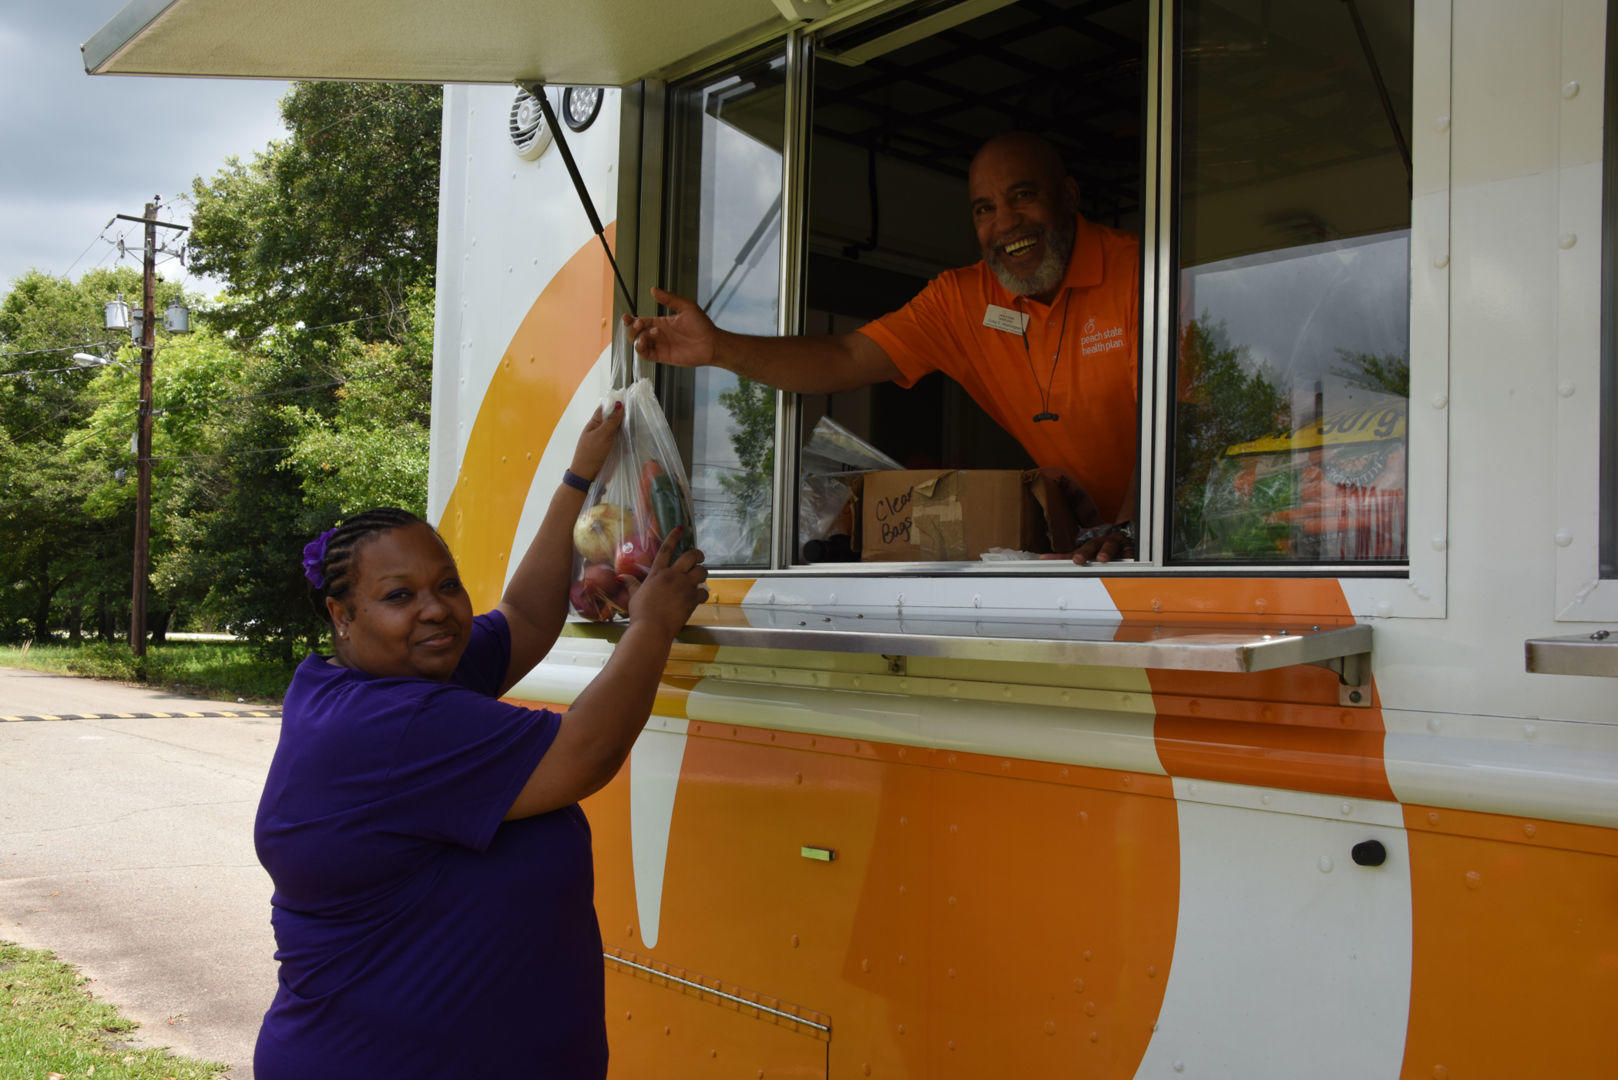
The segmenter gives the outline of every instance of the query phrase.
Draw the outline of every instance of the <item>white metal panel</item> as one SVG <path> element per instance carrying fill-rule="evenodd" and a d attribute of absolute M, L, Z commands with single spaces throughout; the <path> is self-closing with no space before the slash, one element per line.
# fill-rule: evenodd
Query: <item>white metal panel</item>
<path fill-rule="evenodd" d="M 536 161 L 523 161 L 514 151 L 508 133 L 509 112 L 517 92 L 514 87 L 449 86 L 445 88 L 445 129 L 441 172 L 439 257 L 429 518 L 437 521 L 453 489 L 465 449 L 491 379 L 512 337 L 547 284 L 580 247 L 597 242 L 558 152 L 549 149 Z M 601 220 L 609 225 L 617 215 L 617 165 L 621 94 L 608 90 L 596 122 L 584 132 L 567 135 Z M 546 493 L 538 506 L 526 508 L 512 550 L 524 550 L 548 501 L 549 492 L 582 425 L 571 407 L 553 442 L 566 443 L 566 451 L 547 451 L 535 476 L 536 489 Z M 591 407 L 601 391 L 598 385 L 579 398 Z"/>
<path fill-rule="evenodd" d="M 1165 1080 L 1182 1076 L 1208 1080 L 1245 1080 L 1262 1076 L 1352 1080 L 1399 1075 L 1409 1008 L 1412 928 L 1408 850 L 1395 808 L 1355 801 L 1345 819 L 1339 799 L 1175 780 L 1180 834 L 1180 903 L 1175 949 L 1157 1025 L 1135 1077 Z M 1357 867 L 1349 856 L 1354 843 L 1380 839 L 1389 857 L 1381 867 Z M 1266 794 L 1286 800 L 1287 812 L 1237 807 L 1260 805 Z"/>
<path fill-rule="evenodd" d="M 1401 803 L 1441 806 L 1618 828 L 1618 723 L 1573 722 L 1535 717 L 1492 716 L 1460 713 L 1413 713 L 1385 710 L 1384 762 L 1390 786 Z M 1607 721 L 1618 721 L 1618 704 L 1609 704 Z"/>
<path fill-rule="evenodd" d="M 1573 98 L 1565 97 L 1567 37 L 1600 38 L 1590 13 L 1605 6 L 1598 0 L 1555 5 L 1480 0 L 1455 7 L 1451 62 L 1454 87 L 1450 126 L 1450 252 L 1449 520 L 1441 538 L 1448 556 L 1447 620 L 1433 625 L 1395 620 L 1378 626 L 1373 658 L 1379 695 L 1386 708 L 1440 716 L 1463 712 L 1614 723 L 1612 692 L 1608 681 L 1525 673 L 1522 646 L 1524 639 L 1568 632 L 1556 622 L 1565 550 L 1555 543 L 1560 519 L 1595 505 L 1593 472 L 1580 473 L 1579 457 L 1593 469 L 1599 435 L 1593 407 L 1595 353 L 1576 341 L 1597 326 L 1600 314 L 1587 280 L 1564 296 L 1575 261 L 1600 246 L 1598 212 L 1574 227 L 1580 238 L 1572 248 L 1562 247 L 1570 201 L 1585 206 L 1599 194 L 1589 162 L 1564 167 L 1564 144 L 1572 140 L 1581 155 L 1595 154 L 1597 133 L 1581 120 L 1574 135 L 1564 133 L 1568 115 L 1598 99 L 1599 65 Z M 1343 582 L 1355 611 L 1380 615 L 1364 585 Z M 1560 394 L 1563 365 L 1585 365 L 1571 398 Z M 1573 579 L 1580 587 L 1593 577 L 1594 549 Z M 1412 414 L 1432 406 L 1413 392 Z M 1412 530 L 1413 553 L 1428 538 Z"/>
<path fill-rule="evenodd" d="M 601 669 L 610 655 L 612 649 L 606 643 L 571 637 L 560 639 L 540 663 L 514 685 L 507 695 L 515 700 L 570 705 Z"/>
<path fill-rule="evenodd" d="M 1599 579 L 1599 513 L 1601 500 L 1618 498 L 1618 493 L 1600 491 L 1599 472 L 1602 259 L 1602 151 L 1606 29 L 1604 5 L 1597 0 L 1574 0 L 1563 4 L 1557 133 L 1559 174 L 1557 240 L 1557 363 L 1554 371 L 1556 415 L 1556 506 L 1550 531 L 1556 565 L 1555 610 L 1557 620 L 1618 621 L 1618 580 Z"/>
<path fill-rule="evenodd" d="M 428 521 L 440 521 L 455 485 L 462 455 L 478 403 L 465 401 L 459 383 L 465 262 L 459 248 L 466 231 L 466 209 L 470 202 L 469 176 L 471 126 L 469 96 L 465 87 L 448 86 L 444 87 L 440 157 L 440 190 L 436 263 L 435 310 L 427 504 Z"/>
<path fill-rule="evenodd" d="M 693 720 L 877 741 L 904 746 L 918 746 L 1161 775 L 1165 771 L 1157 757 L 1152 715 L 1008 702 L 927 698 L 898 693 L 865 693 L 823 688 L 774 685 L 758 686 L 739 681 L 703 679 L 687 698 L 687 715 Z"/>

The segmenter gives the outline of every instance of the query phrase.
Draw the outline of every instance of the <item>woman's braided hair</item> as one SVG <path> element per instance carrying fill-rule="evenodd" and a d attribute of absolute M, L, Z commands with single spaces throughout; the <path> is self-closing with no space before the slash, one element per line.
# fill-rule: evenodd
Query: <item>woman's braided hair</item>
<path fill-rule="evenodd" d="M 354 587 L 354 568 L 358 551 L 361 545 L 378 535 L 399 528 L 427 523 L 409 511 L 391 507 L 379 507 L 351 516 L 338 525 L 327 540 L 324 555 L 319 564 L 323 585 L 314 589 L 313 600 L 321 615 L 330 621 L 330 614 L 325 605 L 326 597 L 344 602 Z"/>

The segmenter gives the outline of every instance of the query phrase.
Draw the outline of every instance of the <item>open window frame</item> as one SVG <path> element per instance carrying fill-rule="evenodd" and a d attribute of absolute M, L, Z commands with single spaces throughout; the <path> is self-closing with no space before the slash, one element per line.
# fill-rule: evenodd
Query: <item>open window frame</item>
<path fill-rule="evenodd" d="M 1410 235 L 1407 564 L 1176 563 L 1169 561 L 1167 499 L 1172 416 L 1175 256 L 1173 249 L 1176 129 L 1177 12 L 1172 1 L 1147 0 L 1142 246 L 1140 476 L 1137 525 L 1141 539 L 1139 560 L 1077 567 L 1066 563 L 842 563 L 803 566 L 795 560 L 798 396 L 777 391 L 770 566 L 714 571 L 716 577 L 959 577 L 1166 575 L 1337 578 L 1355 616 L 1441 618 L 1446 614 L 1448 558 L 1450 145 L 1449 141 L 1451 0 L 1414 0 L 1411 153 L 1413 165 Z M 738 41 L 665 71 L 623 96 L 625 149 L 642 167 L 622 173 L 621 207 L 637 206 L 637 220 L 619 234 L 636 258 L 637 301 L 643 311 L 656 310 L 650 291 L 665 266 L 666 190 L 637 177 L 666 176 L 669 88 L 723 71 L 769 47 L 785 48 L 787 85 L 783 129 L 779 333 L 800 333 L 803 322 L 813 56 L 817 41 L 849 23 L 913 6 L 898 0 L 862 6 L 774 36 Z M 914 5 L 936 15 L 938 5 Z"/>

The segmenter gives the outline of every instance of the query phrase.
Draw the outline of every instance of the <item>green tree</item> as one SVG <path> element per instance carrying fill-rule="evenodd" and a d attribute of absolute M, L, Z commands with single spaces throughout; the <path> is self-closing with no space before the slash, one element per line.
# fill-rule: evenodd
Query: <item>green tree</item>
<path fill-rule="evenodd" d="M 435 269 L 441 91 L 438 87 L 298 82 L 281 103 L 289 134 L 246 164 L 232 158 L 219 174 L 193 183 L 192 266 L 227 282 L 227 292 L 205 318 L 233 338 L 238 356 L 229 401 L 213 408 L 209 468 L 194 470 L 187 519 L 175 529 L 182 556 L 164 571 L 209 583 L 199 611 L 260 641 L 266 652 L 288 659 L 322 629 L 298 568 L 302 545 L 343 514 L 380 501 L 423 509 L 430 385 L 432 283 Z"/>
<path fill-rule="evenodd" d="M 1342 379 L 1349 386 L 1409 399 L 1409 355 L 1391 353 L 1383 354 L 1357 353 L 1339 348 L 1337 352 L 1339 364 L 1331 369 L 1331 374 Z"/>
<path fill-rule="evenodd" d="M 318 326 L 358 319 L 354 331 L 362 341 L 384 340 L 388 331 L 378 316 L 402 306 L 411 288 L 432 284 L 436 246 L 441 89 L 435 86 L 329 82 L 296 83 L 280 105 L 289 134 L 246 163 L 232 157 L 215 177 L 194 181 L 192 228 L 189 239 L 193 269 L 228 282 L 229 293 L 211 314 L 215 324 L 250 342 L 271 326 Z"/>
<path fill-rule="evenodd" d="M 1286 397 L 1273 370 L 1252 362 L 1245 346 L 1232 345 L 1225 322 L 1213 322 L 1205 311 L 1201 317 L 1192 320 L 1182 329 L 1179 362 L 1184 381 L 1175 424 L 1173 550 L 1178 555 L 1189 554 L 1204 538 L 1204 508 L 1208 480 L 1228 447 L 1289 429 L 1290 414 Z"/>
<path fill-rule="evenodd" d="M 765 384 L 738 376 L 735 389 L 718 394 L 718 402 L 729 412 L 732 422 L 730 441 L 741 467 L 739 471 L 720 477 L 721 488 L 742 512 L 743 520 L 755 526 L 751 531 L 752 552 L 738 551 L 735 556 L 749 562 L 767 561 L 769 540 L 775 434 L 775 390 Z"/>
<path fill-rule="evenodd" d="M 314 511 L 346 513 L 381 505 L 397 506 L 424 515 L 428 464 L 429 403 L 420 388 L 430 385 L 432 370 L 432 292 L 418 286 L 394 321 L 395 342 L 365 343 L 350 333 L 341 338 L 335 352 L 336 376 L 344 382 L 335 388 L 336 408 L 331 413 L 301 405 L 281 406 L 297 432 L 281 467 L 296 472 L 301 479 L 305 505 Z"/>
<path fill-rule="evenodd" d="M 128 267 L 87 272 L 77 282 L 32 270 L 15 281 L 0 303 L 0 455 L 4 499 L 0 504 L 0 568 L 6 588 L 0 595 L 0 635 L 46 637 L 54 625 L 67 625 L 76 635 L 86 606 L 93 609 L 96 626 L 105 634 L 118 622 L 130 591 L 133 502 L 95 498 L 97 488 L 112 479 L 113 465 L 92 459 L 91 419 L 104 407 L 121 413 L 122 423 L 114 442 L 124 447 L 124 465 L 133 464 L 126 450 L 136 417 L 134 380 L 125 378 L 121 388 L 107 373 L 128 369 L 77 367 L 71 359 L 78 351 L 110 360 L 122 347 L 126 364 L 134 363 L 127 336 L 102 330 L 104 304 L 115 295 L 139 296 L 139 275 Z M 181 295 L 178 285 L 163 282 L 156 293 L 159 310 Z M 150 607 L 158 619 L 167 609 L 160 595 Z M 167 335 L 159 331 L 159 347 L 167 346 Z"/>

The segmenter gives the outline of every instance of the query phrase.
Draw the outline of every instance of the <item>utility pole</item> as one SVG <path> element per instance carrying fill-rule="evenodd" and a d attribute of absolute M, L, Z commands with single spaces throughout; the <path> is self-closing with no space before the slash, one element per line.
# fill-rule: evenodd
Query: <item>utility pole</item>
<path fill-rule="evenodd" d="M 153 355 L 157 317 L 155 306 L 155 273 L 158 227 L 183 230 L 187 227 L 156 220 L 156 214 L 160 199 L 145 204 L 143 216 L 137 218 L 119 214 L 118 218 L 137 222 L 145 225 L 141 343 L 140 392 L 137 433 L 137 498 L 130 636 L 131 651 L 136 658 L 144 657 L 146 652 L 146 602 L 150 521 L 153 375 Z"/>

